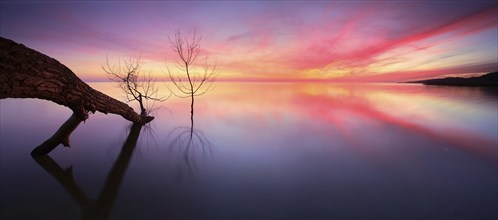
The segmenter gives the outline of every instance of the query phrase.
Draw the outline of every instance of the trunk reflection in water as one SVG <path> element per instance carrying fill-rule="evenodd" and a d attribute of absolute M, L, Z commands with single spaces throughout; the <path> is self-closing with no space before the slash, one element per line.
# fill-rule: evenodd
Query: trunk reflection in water
<path fill-rule="evenodd" d="M 497 167 L 498 125 L 498 95 L 489 89 L 396 84 L 302 83 L 218 83 L 214 91 L 195 100 L 195 126 L 191 127 L 190 100 L 173 98 L 159 105 L 150 127 L 142 127 L 134 155 L 127 159 L 123 142 L 132 135 L 119 133 L 129 122 L 116 115 L 93 114 L 71 134 L 71 148 L 57 147 L 49 154 L 60 166 L 45 158 L 37 160 L 66 188 L 61 187 L 30 158 L 29 152 L 53 134 L 71 113 L 68 109 L 45 101 L 10 99 L 0 100 L 0 219 L 76 219 L 93 214 L 111 219 L 160 219 L 229 220 L 279 219 L 494 219 L 498 218 L 498 171 Z M 92 83 L 92 87 L 118 98 L 121 93 L 109 83 Z M 130 159 L 125 178 L 116 164 Z M 73 174 L 63 168 L 73 164 Z"/>
<path fill-rule="evenodd" d="M 192 120 L 191 127 L 177 127 L 168 135 L 167 139 L 171 140 L 168 145 L 169 151 L 172 155 L 178 155 L 178 170 L 177 177 L 182 179 L 195 177 L 193 172 L 197 169 L 198 162 L 204 162 L 209 159 L 214 157 L 213 145 L 203 132 L 193 127 L 193 113 L 192 116 Z"/>
<path fill-rule="evenodd" d="M 87 197 L 77 184 L 73 177 L 72 167 L 64 169 L 57 164 L 51 157 L 47 155 L 33 158 L 40 166 L 54 177 L 74 200 L 78 203 L 82 211 L 82 219 L 88 220 L 101 219 L 108 219 L 115 200 L 129 163 L 135 149 L 142 125 L 135 123 L 131 127 L 129 134 L 121 149 L 120 153 L 108 175 L 103 187 L 97 199 L 93 201 Z M 66 130 L 70 134 L 73 130 Z M 58 132 L 64 132 L 61 128 Z"/>

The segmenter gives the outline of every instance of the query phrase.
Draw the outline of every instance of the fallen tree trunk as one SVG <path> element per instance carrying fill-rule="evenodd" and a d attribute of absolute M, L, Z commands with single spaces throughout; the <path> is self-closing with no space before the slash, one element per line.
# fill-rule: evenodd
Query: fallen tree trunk
<path fill-rule="evenodd" d="M 84 120 L 88 118 L 88 112 L 93 112 L 98 111 L 106 114 L 111 113 L 120 115 L 126 119 L 133 122 L 143 124 L 151 121 L 154 117 L 142 117 L 126 104 L 95 90 L 81 80 L 68 68 L 56 60 L 41 53 L 17 43 L 11 40 L 0 37 L 0 99 L 7 98 L 36 98 L 49 100 L 72 109 L 74 113 L 80 120 Z"/>

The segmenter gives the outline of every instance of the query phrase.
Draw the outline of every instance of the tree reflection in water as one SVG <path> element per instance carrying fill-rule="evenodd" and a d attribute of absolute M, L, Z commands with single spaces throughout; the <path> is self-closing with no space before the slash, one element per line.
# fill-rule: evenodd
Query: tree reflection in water
<path fill-rule="evenodd" d="M 193 129 L 193 122 L 190 127 L 177 127 L 169 134 L 168 139 L 172 139 L 169 143 L 169 152 L 174 155 L 178 155 L 178 169 L 177 176 L 183 179 L 192 178 L 195 170 L 198 169 L 198 163 L 201 159 L 206 160 L 213 157 L 213 145 L 211 142 L 202 131 L 194 128 Z"/>
<path fill-rule="evenodd" d="M 48 155 L 33 158 L 40 166 L 54 177 L 74 200 L 78 203 L 82 210 L 82 219 L 94 220 L 95 219 L 108 219 L 116 197 L 123 179 L 129 163 L 135 149 L 142 125 L 138 124 L 132 124 L 129 134 L 121 149 L 120 153 L 108 175 L 103 187 L 97 199 L 95 200 L 90 200 L 77 184 L 73 177 L 72 168 L 64 169 Z"/>

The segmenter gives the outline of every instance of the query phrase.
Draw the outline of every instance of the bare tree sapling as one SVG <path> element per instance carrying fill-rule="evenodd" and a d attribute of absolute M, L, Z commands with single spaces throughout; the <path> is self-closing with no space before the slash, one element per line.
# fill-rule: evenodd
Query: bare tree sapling
<path fill-rule="evenodd" d="M 124 93 L 128 102 L 134 101 L 138 102 L 140 109 L 140 115 L 143 117 L 147 117 L 152 109 L 154 102 L 166 100 L 169 96 L 161 97 L 155 85 L 156 79 L 149 73 L 143 73 L 141 69 L 143 65 L 143 63 L 140 57 L 130 57 L 124 61 L 120 60 L 115 64 L 111 64 L 108 57 L 103 63 L 102 68 L 107 74 L 109 79 L 117 83 L 119 87 Z"/>
<path fill-rule="evenodd" d="M 191 97 L 191 121 L 193 125 L 194 103 L 194 97 L 202 95 L 210 90 L 217 74 L 216 65 L 211 65 L 207 62 L 207 58 L 199 59 L 201 35 L 200 37 L 195 29 L 191 35 L 186 34 L 179 30 L 176 30 L 174 37 L 168 36 L 170 45 L 176 57 L 173 64 L 174 68 L 170 68 L 167 64 L 168 75 L 170 80 L 177 89 L 171 92 L 177 97 L 186 98 Z"/>

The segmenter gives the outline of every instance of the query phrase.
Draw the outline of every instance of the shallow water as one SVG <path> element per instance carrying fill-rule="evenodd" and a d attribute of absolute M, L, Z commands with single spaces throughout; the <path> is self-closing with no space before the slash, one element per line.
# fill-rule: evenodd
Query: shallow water
<path fill-rule="evenodd" d="M 188 99 L 172 98 L 155 106 L 153 113 L 156 118 L 149 126 L 142 128 L 136 147 L 124 145 L 130 131 L 131 124 L 119 116 L 95 113 L 71 135 L 71 148 L 57 147 L 45 161 L 35 161 L 30 156 L 30 151 L 51 136 L 71 114 L 70 110 L 47 101 L 32 99 L 8 99 L 0 101 L 0 143 L 1 219 L 276 219 L 496 219 L 498 215 L 498 96 L 496 92 L 477 88 L 464 88 L 398 84 L 257 83 L 218 83 L 213 91 L 196 99 L 193 138 L 190 142 L 190 112 Z M 107 83 L 92 83 L 91 87 L 117 98 L 122 98 L 118 90 Z"/>

